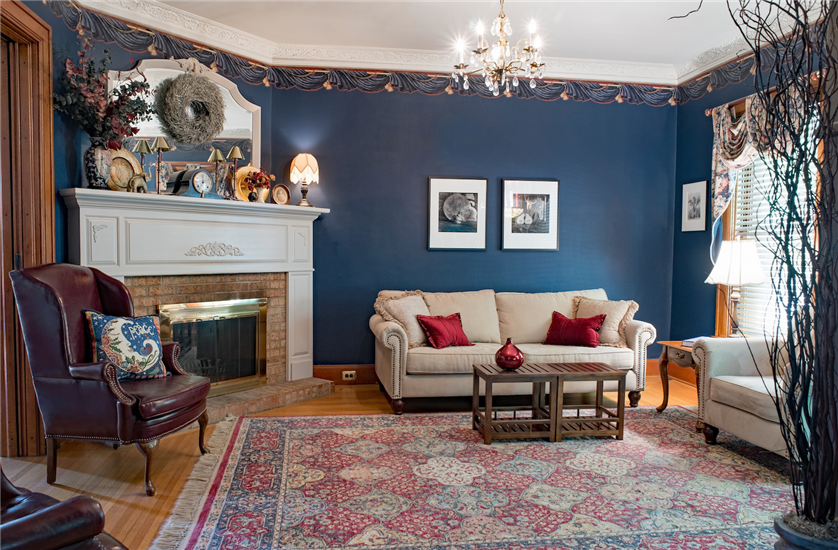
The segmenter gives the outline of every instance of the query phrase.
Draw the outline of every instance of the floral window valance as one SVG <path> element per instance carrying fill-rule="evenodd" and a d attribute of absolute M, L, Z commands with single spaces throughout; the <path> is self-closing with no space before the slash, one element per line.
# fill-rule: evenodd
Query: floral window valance
<path fill-rule="evenodd" d="M 713 151 L 713 168 L 711 196 L 714 243 L 710 250 L 716 250 L 716 239 L 722 237 L 716 227 L 724 212 L 729 206 L 736 183 L 735 179 L 736 171 L 777 150 L 787 147 L 794 147 L 795 143 L 788 133 L 773 128 L 764 105 L 756 94 L 745 98 L 745 110 L 741 117 L 735 118 L 727 104 L 712 109 L 714 134 Z M 792 87 L 784 93 L 794 94 L 791 101 L 779 105 L 794 110 L 789 116 L 782 116 L 779 120 L 797 126 L 805 123 L 802 100 Z"/>

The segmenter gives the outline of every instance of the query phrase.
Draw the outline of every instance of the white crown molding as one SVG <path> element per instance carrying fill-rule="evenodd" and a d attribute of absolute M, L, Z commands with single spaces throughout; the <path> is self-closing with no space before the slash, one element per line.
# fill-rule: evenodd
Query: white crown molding
<path fill-rule="evenodd" d="M 693 59 L 675 67 L 678 83 L 685 83 L 733 60 L 740 56 L 748 55 L 752 51 L 740 34 L 720 45 L 705 51 Z"/>
<path fill-rule="evenodd" d="M 75 0 L 83 7 L 126 21 L 250 59 L 258 63 L 273 66 L 420 72 L 448 75 L 456 61 L 453 53 L 419 50 L 359 48 L 279 44 L 153 0 Z M 705 51 L 695 58 L 678 66 L 666 64 L 642 63 L 569 58 L 545 58 L 545 77 L 551 79 L 666 85 L 672 86 L 682 84 L 750 51 L 743 38 L 736 36 L 723 44 Z"/>

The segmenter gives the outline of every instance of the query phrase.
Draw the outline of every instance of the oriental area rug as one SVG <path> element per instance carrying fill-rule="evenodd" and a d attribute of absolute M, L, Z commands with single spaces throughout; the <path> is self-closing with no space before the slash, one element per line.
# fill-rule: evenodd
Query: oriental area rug
<path fill-rule="evenodd" d="M 201 458 L 153 547 L 158 550 L 401 549 L 479 550 L 510 549 L 569 549 L 740 550 L 773 547 L 773 518 L 794 508 L 783 458 L 721 434 L 718 446 L 707 446 L 696 430 L 693 412 L 675 407 L 657 415 L 653 408 L 628 410 L 624 440 L 583 438 L 554 443 L 539 440 L 495 441 L 488 447 L 471 427 L 469 414 L 450 414 L 307 417 L 244 417 L 217 425 L 210 455 Z"/>

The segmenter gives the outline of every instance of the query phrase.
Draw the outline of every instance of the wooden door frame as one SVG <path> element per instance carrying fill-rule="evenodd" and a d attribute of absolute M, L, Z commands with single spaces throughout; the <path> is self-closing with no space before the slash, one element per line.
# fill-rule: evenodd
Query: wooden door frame
<path fill-rule="evenodd" d="M 19 77 L 15 107 L 20 109 L 10 119 L 11 135 L 2 137 L 9 140 L 11 181 L 0 183 L 14 188 L 15 228 L 15 252 L 20 254 L 22 267 L 54 262 L 55 258 L 55 210 L 52 81 L 53 74 L 52 51 L 52 29 L 19 0 L 1 0 L 0 5 L 0 32 L 17 46 Z M 44 453 L 43 425 L 38 410 L 17 318 L 10 320 L 4 313 L 0 318 L 3 334 L 15 334 L 14 339 L 5 338 L 0 341 L 0 360 L 2 368 L 0 379 L 0 413 L 3 417 L 0 427 L 0 456 L 32 456 Z M 4 255 L 0 255 L 2 266 L 2 311 L 7 312 L 11 298 L 10 281 L 6 275 L 14 266 L 5 265 Z M 16 342 L 17 352 L 7 344 Z"/>

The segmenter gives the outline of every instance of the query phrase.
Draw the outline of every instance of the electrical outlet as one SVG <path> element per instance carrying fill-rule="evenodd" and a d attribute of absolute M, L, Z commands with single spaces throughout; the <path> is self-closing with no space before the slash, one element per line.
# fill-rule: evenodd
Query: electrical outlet
<path fill-rule="evenodd" d="M 356 371 L 342 371 L 342 379 L 346 381 L 355 380 L 356 378 Z"/>

